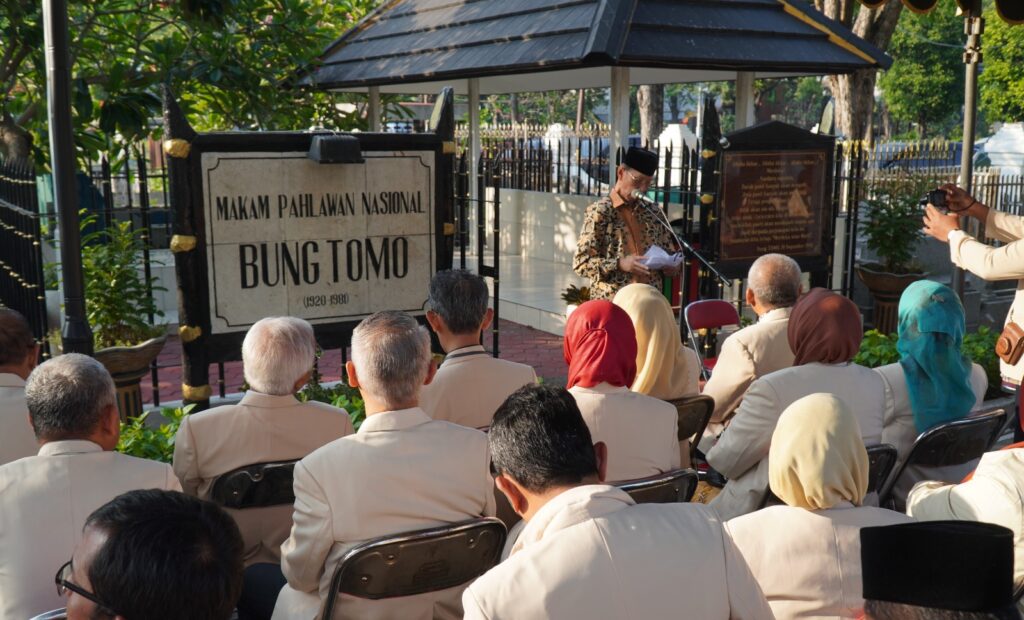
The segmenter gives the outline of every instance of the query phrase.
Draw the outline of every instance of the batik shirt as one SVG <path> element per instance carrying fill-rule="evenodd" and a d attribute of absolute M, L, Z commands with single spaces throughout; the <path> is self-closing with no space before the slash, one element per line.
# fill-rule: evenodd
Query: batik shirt
<path fill-rule="evenodd" d="M 629 244 L 630 232 L 624 219 L 613 205 L 610 197 L 605 197 L 587 207 L 583 228 L 579 238 L 573 264 L 574 271 L 582 277 L 589 278 L 591 282 L 590 291 L 591 299 L 611 299 L 619 289 L 634 282 L 648 283 L 660 289 L 662 280 L 661 271 L 652 271 L 649 276 L 628 273 L 619 269 L 618 261 L 629 254 Z M 670 233 L 651 210 L 638 202 L 631 207 L 638 227 L 639 241 L 635 253 L 642 256 L 652 245 L 658 245 L 671 254 L 677 249 Z"/>

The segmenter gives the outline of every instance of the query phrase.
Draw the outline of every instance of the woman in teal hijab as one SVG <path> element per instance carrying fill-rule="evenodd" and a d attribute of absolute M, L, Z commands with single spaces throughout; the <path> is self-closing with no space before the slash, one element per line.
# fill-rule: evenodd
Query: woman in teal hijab
<path fill-rule="evenodd" d="M 922 280 L 909 285 L 900 299 L 897 349 L 901 357 L 899 364 L 903 369 L 909 394 L 910 406 L 916 428 L 919 433 L 941 423 L 963 418 L 969 413 L 977 400 L 970 381 L 972 369 L 971 362 L 961 351 L 965 328 L 964 310 L 958 297 L 949 287 L 933 281 Z"/>

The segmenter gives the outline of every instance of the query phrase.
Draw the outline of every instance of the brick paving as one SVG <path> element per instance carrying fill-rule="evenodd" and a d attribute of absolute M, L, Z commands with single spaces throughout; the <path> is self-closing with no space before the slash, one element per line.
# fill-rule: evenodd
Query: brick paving
<path fill-rule="evenodd" d="M 532 365 L 545 382 L 554 385 L 564 385 L 567 375 L 567 367 L 563 358 L 561 337 L 502 319 L 499 323 L 499 353 L 501 358 Z M 159 380 L 158 384 L 160 403 L 181 400 L 181 346 L 177 336 L 171 336 L 159 358 Z M 341 376 L 341 352 L 337 349 L 325 351 L 319 363 L 320 371 L 324 382 L 340 380 Z M 229 394 L 239 392 L 244 380 L 241 362 L 236 361 L 224 363 L 224 393 Z M 143 402 L 153 404 L 153 389 L 151 380 L 147 376 L 142 383 Z M 216 397 L 219 389 L 217 364 L 210 364 L 210 380 Z M 484 346 L 491 351 L 492 340 L 491 331 L 484 334 Z"/>

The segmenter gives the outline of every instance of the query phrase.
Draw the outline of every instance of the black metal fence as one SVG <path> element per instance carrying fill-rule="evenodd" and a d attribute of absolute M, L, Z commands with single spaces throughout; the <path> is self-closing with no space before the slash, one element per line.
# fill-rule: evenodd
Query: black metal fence
<path fill-rule="evenodd" d="M 37 340 L 44 343 L 47 329 L 45 281 L 39 208 L 34 166 L 27 160 L 0 160 L 0 305 L 18 310 L 28 319 Z M 44 355 L 48 354 L 48 348 L 44 347 Z"/>

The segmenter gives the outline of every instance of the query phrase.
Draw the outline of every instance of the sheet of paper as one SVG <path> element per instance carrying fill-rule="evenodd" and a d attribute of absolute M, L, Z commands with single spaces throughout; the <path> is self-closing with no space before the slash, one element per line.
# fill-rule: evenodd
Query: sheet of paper
<path fill-rule="evenodd" d="M 664 249 L 657 245 L 652 245 L 644 255 L 641 260 L 644 265 L 653 270 L 678 267 L 683 259 L 681 253 L 668 254 Z"/>

